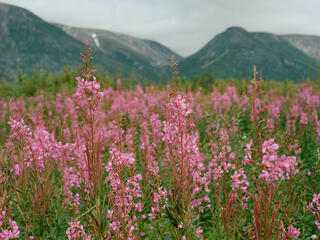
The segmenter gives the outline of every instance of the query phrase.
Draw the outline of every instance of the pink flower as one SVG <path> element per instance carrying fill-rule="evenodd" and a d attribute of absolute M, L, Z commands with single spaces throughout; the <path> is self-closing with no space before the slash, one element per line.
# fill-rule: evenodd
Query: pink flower
<path fill-rule="evenodd" d="M 232 180 L 233 180 L 232 189 L 239 189 L 244 192 L 246 192 L 247 187 L 249 186 L 249 182 L 245 179 L 247 178 L 246 174 L 245 174 L 243 169 L 239 169 L 234 172 L 233 176 L 231 176 Z"/>
<path fill-rule="evenodd" d="M 319 221 L 315 220 L 315 224 L 320 231 L 320 225 Z"/>
<path fill-rule="evenodd" d="M 275 143 L 274 144 L 274 139 L 271 138 L 271 139 L 264 141 L 263 145 L 262 146 L 262 152 L 264 153 L 268 152 L 273 153 L 279 149 L 279 145 Z"/>
<path fill-rule="evenodd" d="M 141 202 L 139 202 L 135 205 L 135 209 L 139 212 L 142 212 L 142 206 L 143 206 Z"/>
<path fill-rule="evenodd" d="M 124 233 L 124 227 L 127 233 L 129 231 L 128 238 L 135 239 L 138 233 L 137 224 L 137 218 L 135 211 L 142 212 L 143 204 L 138 200 L 142 197 L 141 193 L 140 182 L 142 178 L 141 174 L 133 174 L 135 167 L 135 159 L 133 153 L 123 153 L 114 148 L 110 152 L 110 160 L 105 168 L 107 175 L 104 183 L 109 184 L 110 188 L 108 196 L 109 200 L 112 204 L 112 215 L 110 210 L 107 215 L 112 221 L 109 225 L 112 231 L 112 234 L 116 234 L 119 236 Z M 124 176 L 128 174 L 128 176 Z"/>
<path fill-rule="evenodd" d="M 295 168 L 298 164 L 295 156 L 284 156 L 286 155 L 279 156 L 278 153 L 279 145 L 275 143 L 273 138 L 263 142 L 262 151 L 263 151 L 262 164 L 264 168 L 259 176 L 260 179 L 263 179 L 269 184 L 280 179 L 289 179 L 292 175 L 296 175 L 300 170 Z"/>
<path fill-rule="evenodd" d="M 68 222 L 69 226 L 69 227 L 66 231 L 67 237 L 68 235 L 68 240 L 74 240 L 72 239 L 78 240 L 76 239 L 90 240 L 91 238 L 91 236 L 86 234 L 84 230 L 83 224 L 82 226 L 80 223 L 80 221 L 70 221 L 72 222 Z"/>
<path fill-rule="evenodd" d="M 201 233 L 204 231 L 200 228 L 202 227 L 198 227 L 197 229 L 196 227 L 196 236 L 199 238 L 201 238 Z"/>
<path fill-rule="evenodd" d="M 91 76 L 95 71 L 95 69 L 90 69 L 88 66 L 92 59 L 89 55 L 93 52 L 91 48 L 89 48 L 83 53 L 81 53 L 81 58 L 80 56 L 81 61 L 83 61 L 85 65 L 85 68 L 79 68 L 83 73 L 82 72 L 83 77 L 78 76 L 76 78 L 78 85 L 76 91 L 76 93 L 72 95 L 75 99 L 77 103 L 79 108 L 82 108 L 84 104 L 82 100 L 86 100 L 86 104 L 87 104 L 91 107 L 89 108 L 94 110 L 100 105 L 103 98 L 104 93 L 101 91 L 99 91 L 100 87 L 100 85 L 97 81 L 95 76 Z"/>
<path fill-rule="evenodd" d="M 7 210 L 5 207 L 0 213 L 0 226 L 2 231 L 0 233 L 0 239 L 7 240 L 11 239 L 15 239 L 19 237 L 20 233 L 19 228 L 15 220 L 14 222 L 7 214 Z M 5 223 L 8 221 L 9 222 L 9 226 Z M 7 228 L 6 228 L 3 226 L 7 226 Z"/>
<path fill-rule="evenodd" d="M 289 237 L 294 239 L 298 239 L 298 238 L 300 234 L 300 229 L 298 229 L 294 227 L 291 225 L 288 227 L 287 226 L 288 235 Z"/>
<path fill-rule="evenodd" d="M 246 154 L 242 162 L 243 165 L 245 165 L 251 161 L 252 161 L 252 157 L 251 148 L 253 143 L 252 138 L 248 144 L 246 144 L 246 148 L 245 150 Z"/>
<path fill-rule="evenodd" d="M 307 205 L 307 209 L 314 215 L 316 219 L 315 218 L 315 223 L 319 230 L 320 230 L 320 224 L 318 220 L 319 220 L 320 212 L 320 193 L 318 194 L 315 193 L 313 196 L 313 198 L 311 203 Z"/>

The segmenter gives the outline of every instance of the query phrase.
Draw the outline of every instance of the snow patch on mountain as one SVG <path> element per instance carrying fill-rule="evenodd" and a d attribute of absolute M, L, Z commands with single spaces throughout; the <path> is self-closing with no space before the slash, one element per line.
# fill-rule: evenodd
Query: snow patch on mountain
<path fill-rule="evenodd" d="M 100 47 L 100 45 L 99 41 L 97 37 L 97 34 L 96 33 L 92 33 L 92 38 L 93 38 L 95 43 L 97 47 Z"/>

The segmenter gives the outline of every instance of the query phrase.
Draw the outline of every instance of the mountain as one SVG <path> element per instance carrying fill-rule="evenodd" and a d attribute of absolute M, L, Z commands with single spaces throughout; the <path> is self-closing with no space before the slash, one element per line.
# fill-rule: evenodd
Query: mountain
<path fill-rule="evenodd" d="M 102 30 L 78 28 L 57 24 L 49 23 L 30 12 L 22 8 L 0 3 L 0 76 L 12 80 L 19 72 L 28 73 L 36 69 L 54 72 L 62 70 L 67 65 L 74 69 L 79 66 L 79 52 L 83 50 L 82 40 L 89 41 L 94 50 L 94 66 L 100 71 L 130 77 L 134 76 L 140 80 L 145 79 L 152 81 L 166 81 L 169 74 L 170 59 L 173 54 L 180 67 L 180 75 L 189 78 L 194 77 L 204 72 L 211 71 L 213 75 L 220 78 L 239 77 L 248 78 L 252 77 L 252 67 L 255 63 L 265 79 L 283 80 L 288 79 L 299 81 L 304 78 L 315 75 L 319 64 L 315 59 L 320 60 L 320 36 L 290 35 L 278 36 L 270 33 L 250 32 L 238 27 L 232 27 L 215 37 L 199 51 L 187 58 L 183 58 L 166 47 L 154 41 L 137 38 L 128 35 Z"/>
<path fill-rule="evenodd" d="M 31 71 L 33 67 L 40 68 L 45 68 L 51 71 L 62 68 L 66 63 L 75 67 L 77 60 L 76 56 L 79 54 L 79 50 L 82 46 L 80 42 L 71 37 L 60 29 L 52 25 L 47 23 L 32 13 L 21 8 L 0 3 L 0 22 L 1 26 L 0 35 L 0 49 L 1 53 L 0 58 L 0 74 L 5 77 L 13 77 L 20 70 L 26 72 Z"/>
<path fill-rule="evenodd" d="M 0 3 L 0 49 L 1 53 L 0 58 L 0 77 L 11 79 L 18 74 L 19 70 L 25 73 L 29 73 L 34 69 L 39 69 L 51 71 L 60 71 L 64 66 L 68 65 L 72 68 L 77 68 L 80 62 L 78 60 L 79 52 L 83 50 L 82 40 L 86 39 L 92 42 L 92 46 L 94 50 L 94 65 L 99 70 L 103 70 L 112 74 L 120 74 L 123 76 L 137 76 L 141 79 L 146 79 L 154 81 L 164 81 L 163 76 L 163 69 L 166 63 L 170 63 L 170 57 L 172 54 L 177 55 L 163 45 L 153 41 L 135 38 L 127 35 L 98 30 L 84 29 L 75 28 L 48 23 L 27 10 L 22 8 Z"/>
<path fill-rule="evenodd" d="M 194 77 L 204 72 L 211 71 L 214 76 L 221 78 L 239 77 L 246 78 L 252 78 L 252 73 L 253 65 L 257 65 L 257 70 L 261 73 L 264 79 L 284 80 L 288 79 L 296 81 L 300 81 L 304 78 L 315 75 L 317 70 L 317 61 L 310 57 L 281 37 L 270 33 L 256 32 L 249 32 L 239 27 L 232 27 L 215 37 L 201 49 L 196 53 L 184 59 L 179 63 L 181 76 L 186 76 L 188 79 Z"/>
<path fill-rule="evenodd" d="M 309 35 L 289 34 L 287 35 L 281 35 L 281 37 L 282 37 L 288 41 L 297 48 L 301 50 L 306 54 L 311 57 L 319 61 L 320 61 L 320 36 Z"/>
<path fill-rule="evenodd" d="M 111 54 L 115 52 L 118 52 L 129 57 L 132 56 L 143 58 L 154 66 L 163 66 L 170 65 L 170 60 L 173 54 L 178 62 L 183 58 L 181 56 L 175 53 L 168 48 L 157 42 L 151 40 L 147 40 L 134 37 L 125 34 L 102 30 L 71 27 L 66 25 L 56 24 L 60 28 L 73 37 L 81 41 L 85 39 L 93 46 L 104 52 L 106 54 Z"/>

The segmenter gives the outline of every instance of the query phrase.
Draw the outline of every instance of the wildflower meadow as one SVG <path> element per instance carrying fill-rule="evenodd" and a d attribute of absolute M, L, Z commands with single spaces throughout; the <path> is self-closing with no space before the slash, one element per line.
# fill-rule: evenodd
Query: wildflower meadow
<path fill-rule="evenodd" d="M 78 77 L 73 80 L 78 86 L 71 93 L 64 91 L 51 95 L 42 92 L 32 97 L 0 97 L 0 239 L 128 239 L 173 239 L 177 240 L 198 239 L 254 239 L 258 240 L 289 239 L 320 239 L 320 88 L 309 82 L 293 84 L 287 89 L 285 83 L 274 85 L 264 80 L 254 66 L 252 78 L 243 85 L 213 84 L 212 89 L 186 88 L 179 84 L 178 67 L 172 58 L 170 82 L 162 87 L 150 85 L 126 89 L 119 78 L 113 87 L 102 88 L 93 66 L 92 49 L 87 45 L 80 57 L 81 63 Z"/>

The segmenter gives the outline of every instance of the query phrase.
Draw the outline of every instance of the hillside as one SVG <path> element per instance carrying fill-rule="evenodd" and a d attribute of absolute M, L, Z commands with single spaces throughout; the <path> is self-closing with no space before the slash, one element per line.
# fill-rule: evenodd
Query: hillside
<path fill-rule="evenodd" d="M 287 40 L 293 45 L 302 51 L 309 56 L 319 61 L 320 61 L 320 36 L 308 35 L 291 34 L 287 35 L 280 35 Z"/>
<path fill-rule="evenodd" d="M 52 25 L 47 23 L 40 18 L 28 11 L 14 6 L 4 4 L 0 4 L 0 20 L 1 24 L 0 39 L 0 49 L 1 53 L 0 60 L 0 75 L 6 77 L 12 77 L 20 70 L 24 72 L 30 72 L 34 68 L 46 69 L 52 71 L 62 68 L 66 64 L 75 67 L 77 63 L 77 58 L 75 58 L 82 46 L 81 42 L 71 37 L 60 29 Z"/>
<path fill-rule="evenodd" d="M 64 26 L 59 26 L 47 22 L 25 9 L 5 4 L 0 4 L 0 20 L 1 24 L 0 39 L 0 49 L 1 53 L 0 60 L 0 77 L 4 77 L 10 80 L 14 78 L 19 72 L 29 73 L 34 69 L 49 71 L 60 71 L 63 67 L 67 65 L 75 69 L 78 65 L 77 61 L 79 53 L 83 48 L 82 40 L 86 39 L 93 44 L 95 52 L 95 66 L 100 70 L 114 74 L 120 74 L 123 76 L 135 76 L 141 79 L 145 79 L 155 81 L 165 81 L 162 74 L 163 66 L 170 62 L 170 57 L 172 54 L 177 55 L 163 45 L 153 41 L 135 38 L 127 35 L 114 33 L 106 31 L 99 31 L 87 29 L 80 29 Z"/>
<path fill-rule="evenodd" d="M 308 78 L 312 78 L 316 75 L 320 58 L 320 37 L 303 35 L 275 35 L 271 33 L 257 32 L 249 32 L 239 27 L 232 27 L 216 36 L 197 52 L 187 58 L 183 58 L 165 46 L 157 42 L 130 36 L 125 34 L 112 32 L 104 30 L 79 28 L 58 24 L 49 23 L 30 12 L 22 8 L 0 3 L 0 21 L 1 25 L 0 32 L 0 76 L 10 80 L 14 79 L 20 71 L 24 73 L 31 73 L 34 69 L 53 72 L 61 71 L 65 65 L 74 68 L 78 67 L 77 61 L 79 53 L 83 48 L 82 40 L 86 40 L 90 42 L 95 52 L 95 67 L 101 72 L 106 72 L 114 75 L 119 74 L 125 77 L 133 77 L 138 80 L 159 81 L 165 82 L 169 75 L 170 56 L 175 55 L 175 59 L 179 63 L 180 75 L 189 79 L 208 71 L 218 78 L 250 78 L 252 74 L 252 66 L 257 65 L 258 71 L 262 73 L 265 79 L 282 80 L 287 79 L 297 81 Z"/>
<path fill-rule="evenodd" d="M 214 76 L 222 78 L 228 78 L 232 77 L 239 78 L 250 78 L 252 75 L 252 66 L 255 64 L 265 79 L 283 80 L 287 79 L 299 81 L 308 76 L 312 76 L 316 73 L 317 67 L 317 62 L 295 47 L 287 41 L 279 36 L 269 33 L 249 32 L 239 27 L 232 27 L 215 37 L 205 46 L 196 53 L 180 62 L 180 69 L 181 75 L 191 78 L 207 71 L 212 71 Z"/>
<path fill-rule="evenodd" d="M 66 25 L 56 24 L 60 28 L 73 37 L 81 41 L 84 39 L 88 41 L 96 48 L 102 51 L 107 55 L 116 53 L 124 55 L 128 57 L 144 59 L 154 66 L 162 66 L 169 65 L 171 56 L 174 55 L 178 62 L 182 57 L 175 53 L 168 48 L 161 44 L 157 42 L 149 40 L 137 38 L 125 34 L 108 31 L 104 30 L 94 29 L 79 28 L 67 26 Z"/>

